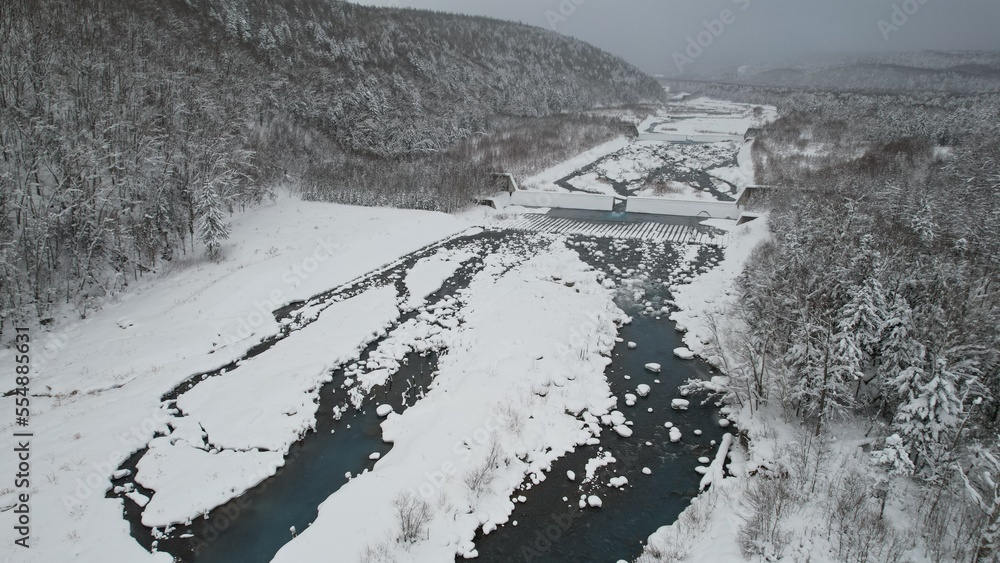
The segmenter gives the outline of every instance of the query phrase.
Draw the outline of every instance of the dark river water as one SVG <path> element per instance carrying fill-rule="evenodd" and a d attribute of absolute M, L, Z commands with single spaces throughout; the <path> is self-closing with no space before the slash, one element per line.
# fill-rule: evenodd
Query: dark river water
<path fill-rule="evenodd" d="M 607 272 L 613 267 L 646 273 L 647 279 L 619 293 L 616 303 L 634 319 L 618 333 L 623 342 L 615 346 L 606 374 L 620 409 L 633 424 L 633 435 L 626 440 L 606 428 L 598 445 L 582 447 L 554 463 L 552 471 L 543 483 L 515 492 L 529 500 L 517 506 L 510 523 L 476 539 L 480 560 L 570 562 L 633 559 L 641 553 L 643 541 L 660 526 L 672 523 L 697 492 L 700 475 L 694 471 L 700 456 L 714 457 L 715 445 L 723 433 L 715 403 L 701 404 L 704 397 L 693 397 L 688 411 L 671 410 L 671 400 L 680 396 L 677 388 L 689 379 L 709 377 L 709 367 L 702 362 L 676 360 L 671 350 L 682 345 L 674 326 L 660 310 L 671 297 L 663 282 L 671 278 L 679 258 L 677 245 L 572 237 L 566 240 L 591 265 Z M 411 354 L 385 387 L 375 389 L 360 410 L 350 409 L 336 421 L 333 410 L 344 403 L 344 368 L 335 371 L 333 381 L 321 389 L 316 429 L 292 446 L 284 467 L 277 474 L 240 497 L 185 526 L 155 535 L 141 524 L 141 507 L 119 493 L 108 493 L 123 498 L 133 537 L 148 549 L 164 550 L 183 562 L 266 563 L 292 538 L 291 527 L 301 532 L 316 518 L 318 505 L 347 482 L 346 474 L 356 475 L 372 467 L 371 452 L 387 453 L 391 446 L 383 443 L 375 404 L 390 403 L 398 413 L 414 403 L 434 378 L 438 356 L 434 352 L 423 355 Z M 427 301 L 433 303 L 465 287 L 482 265 L 482 258 L 502 246 L 528 258 L 550 243 L 553 237 L 511 232 L 488 231 L 451 240 L 417 253 L 372 276 L 313 298 L 303 305 L 349 297 L 376 286 L 395 284 L 402 296 L 405 272 L 418 260 L 443 248 L 472 248 L 480 257 L 469 261 Z M 593 482 L 580 485 L 587 461 L 607 451 L 618 461 L 598 470 Z M 643 382 L 653 389 L 633 407 L 625 406 L 625 396 Z M 581 510 L 577 505 L 581 494 L 596 494 L 603 499 L 603 508 Z M 719 249 L 702 246 L 696 267 L 719 257 Z M 197 375 L 163 399 L 170 400 L 213 373 Z M 681 443 L 670 443 L 666 421 L 678 426 L 684 435 Z M 131 486 L 148 496 L 152 494 L 126 477 L 113 482 L 117 486 Z M 611 476 L 625 476 L 629 483 L 621 489 L 608 486 Z M 133 470 L 145 451 L 139 451 L 121 467 Z M 654 375 L 643 368 L 649 361 L 662 364 L 662 372 Z M 296 307 L 280 310 L 279 315 L 294 318 Z M 380 344 L 381 338 L 365 349 L 362 360 Z M 637 302 L 632 292 L 641 288 L 646 294 Z M 275 339 L 251 352 L 263 354 Z M 574 483 L 566 478 L 568 469 L 578 476 Z M 336 561 L 336 546 L 331 546 L 331 561 Z M 648 301 L 655 313 L 644 313 Z"/>

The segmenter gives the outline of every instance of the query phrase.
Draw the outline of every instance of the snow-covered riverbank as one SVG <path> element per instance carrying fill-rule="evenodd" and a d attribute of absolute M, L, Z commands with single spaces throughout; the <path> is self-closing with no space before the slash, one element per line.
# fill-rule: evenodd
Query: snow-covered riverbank
<path fill-rule="evenodd" d="M 133 291 L 84 320 L 64 319 L 52 333 L 33 332 L 35 372 L 32 382 L 32 512 L 31 549 L 20 552 L 18 562 L 77 561 L 170 561 L 167 555 L 150 555 L 131 536 L 118 499 L 104 499 L 113 470 L 133 452 L 143 448 L 157 430 L 167 432 L 168 413 L 161 408 L 160 396 L 191 375 L 224 365 L 264 338 L 280 329 L 270 311 L 284 304 L 335 287 L 417 249 L 470 227 L 466 221 L 445 214 L 309 203 L 287 196 L 237 218 L 221 263 L 208 263 L 200 256 L 177 261 L 153 279 L 141 280 Z M 11 450 L 12 399 L 5 400 L 0 447 Z M 9 509 L 14 503 L 11 489 L 0 490 L 0 505 Z M 0 470 L 14 475 L 14 456 L 3 456 Z M 10 361 L 10 351 L 3 351 L 0 361 Z"/>

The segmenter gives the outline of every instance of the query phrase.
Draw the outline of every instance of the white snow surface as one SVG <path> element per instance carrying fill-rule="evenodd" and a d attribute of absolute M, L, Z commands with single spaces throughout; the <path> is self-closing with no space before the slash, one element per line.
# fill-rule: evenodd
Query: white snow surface
<path fill-rule="evenodd" d="M 223 448 L 241 450 L 256 448 L 287 453 L 289 447 L 314 425 L 320 386 L 329 380 L 331 370 L 357 356 L 366 345 L 386 332 L 384 328 L 399 317 L 394 286 L 385 286 L 334 304 L 322 312 L 316 321 L 295 332 L 261 355 L 243 362 L 238 368 L 223 375 L 207 379 L 179 397 L 177 404 L 187 415 L 199 421 L 208 434 L 209 442 Z"/>
<path fill-rule="evenodd" d="M 231 500 L 274 474 L 285 463 L 281 452 L 236 452 L 228 450 L 212 453 L 181 443 L 173 445 L 161 438 L 154 441 L 154 445 L 137 465 L 137 483 L 156 492 L 143 510 L 142 523 L 149 527 L 160 527 L 187 522 L 204 513 Z"/>
<path fill-rule="evenodd" d="M 382 425 L 384 438 L 395 445 L 369 472 L 356 477 L 321 504 L 316 522 L 278 552 L 275 563 L 320 560 L 335 544 L 340 561 L 357 561 L 366 546 L 385 545 L 398 561 L 452 561 L 456 555 L 469 557 L 476 552 L 472 541 L 480 525 L 488 531 L 507 521 L 515 506 L 509 497 L 528 475 L 540 481 L 553 461 L 594 436 L 589 426 L 567 411 L 584 404 L 593 417 L 607 413 L 616 403 L 603 374 L 619 323 L 626 319 L 592 270 L 560 243 L 496 279 L 477 275 L 470 284 L 464 324 L 452 333 L 447 352 L 439 360 L 439 373 L 427 396 L 400 415 L 392 415 Z M 426 536 L 405 548 L 395 542 L 393 500 L 405 493 L 428 501 L 432 514 Z M 494 440 L 500 447 L 502 460 L 491 468 L 492 484 L 473 494 L 462 477 L 485 460 Z M 531 413 L 532 418 L 521 417 L 517 426 L 503 422 L 509 406 Z"/>
<path fill-rule="evenodd" d="M 473 257 L 472 253 L 460 252 L 451 252 L 443 249 L 436 254 L 420 260 L 410 269 L 404 281 L 409 293 L 409 298 L 404 309 L 411 310 L 424 304 L 426 297 L 440 289 L 443 283 L 457 271 L 463 263 Z"/>

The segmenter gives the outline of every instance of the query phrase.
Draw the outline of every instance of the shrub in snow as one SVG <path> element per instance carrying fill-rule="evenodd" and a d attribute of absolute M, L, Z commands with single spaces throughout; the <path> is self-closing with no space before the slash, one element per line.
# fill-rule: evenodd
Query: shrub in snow
<path fill-rule="evenodd" d="M 383 563 L 395 561 L 395 553 L 388 543 L 384 541 L 374 545 L 367 545 L 362 551 L 360 559 L 361 563 Z"/>
<path fill-rule="evenodd" d="M 430 507 L 427 502 L 410 492 L 398 494 L 394 500 L 393 505 L 396 511 L 395 515 L 399 530 L 397 537 L 397 543 L 410 544 L 426 537 L 426 530 L 432 516 Z"/>
<path fill-rule="evenodd" d="M 793 504 L 794 494 L 787 480 L 783 478 L 763 479 L 746 479 L 741 501 L 744 509 L 743 524 L 738 531 L 737 539 L 743 556 L 749 559 L 757 556 L 771 560 L 781 559 L 792 538 L 792 534 L 785 528 L 784 521 Z"/>
<path fill-rule="evenodd" d="M 500 444 L 498 436 L 494 434 L 491 439 L 488 452 L 481 464 L 468 471 L 463 479 L 469 490 L 473 499 L 477 499 L 489 490 L 490 485 L 494 482 L 499 466 L 505 455 L 502 447 Z"/>

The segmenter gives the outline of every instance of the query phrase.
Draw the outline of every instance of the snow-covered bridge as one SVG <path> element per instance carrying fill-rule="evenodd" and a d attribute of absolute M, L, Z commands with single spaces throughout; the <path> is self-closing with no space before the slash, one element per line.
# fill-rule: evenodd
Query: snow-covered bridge
<path fill-rule="evenodd" d="M 653 242 L 694 243 L 725 247 L 729 241 L 729 234 L 720 230 L 709 227 L 673 224 L 658 222 L 605 222 L 580 220 L 537 214 L 527 214 L 515 217 L 500 224 L 500 228 L 511 230 L 579 235 L 598 237 L 647 240 Z"/>

